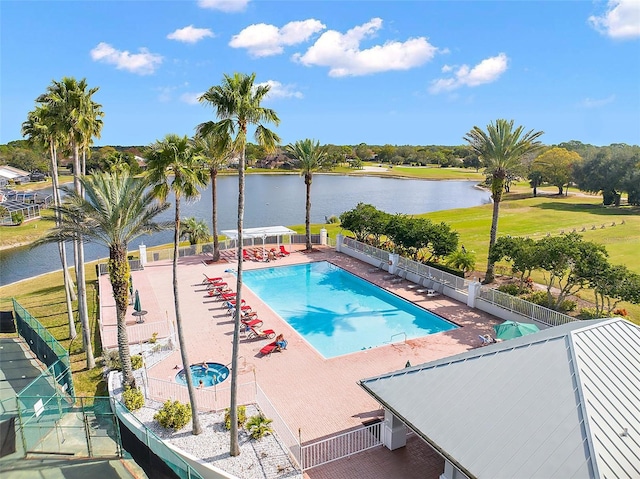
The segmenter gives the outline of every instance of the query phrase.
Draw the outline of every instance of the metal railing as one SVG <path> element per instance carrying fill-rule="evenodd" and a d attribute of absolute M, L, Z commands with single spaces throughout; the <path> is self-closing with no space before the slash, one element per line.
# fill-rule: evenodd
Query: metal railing
<path fill-rule="evenodd" d="M 479 298 L 512 312 L 550 326 L 556 326 L 574 321 L 575 318 L 516 297 L 491 288 L 481 287 L 479 294 Z"/>
<path fill-rule="evenodd" d="M 129 266 L 131 271 L 135 271 L 143 269 L 141 261 L 138 259 L 129 259 Z M 95 266 L 97 267 L 97 272 L 98 276 L 108 274 L 108 263 L 99 263 Z"/>
<path fill-rule="evenodd" d="M 356 251 L 360 252 L 377 260 L 381 262 L 388 263 L 389 259 L 389 252 L 364 243 L 358 241 L 352 238 L 343 237 L 342 244 Z"/>
<path fill-rule="evenodd" d="M 163 402 L 167 400 L 177 400 L 183 403 L 189 403 L 189 398 L 187 386 L 170 381 L 162 380 L 155 378 L 146 378 L 145 397 L 156 401 Z M 198 409 L 202 411 L 220 411 L 226 408 L 230 407 L 230 387 L 226 385 L 215 385 L 211 387 L 200 389 L 196 389 L 196 400 L 198 405 Z M 256 403 L 256 388 L 257 386 L 255 382 L 238 384 L 238 405 Z"/>
<path fill-rule="evenodd" d="M 467 291 L 470 281 L 452 274 L 410 259 L 400 256 L 397 267 L 402 270 L 415 274 L 423 278 L 427 278 L 460 291 Z M 343 237 L 343 245 L 351 249 L 362 253 L 373 258 L 382 263 L 387 263 L 389 260 L 389 252 L 367 244 L 358 241 L 352 238 Z"/>
<path fill-rule="evenodd" d="M 301 466 L 301 447 L 299 441 L 289 428 L 286 423 L 279 414 L 266 395 L 256 382 L 256 402 L 259 408 L 266 417 L 272 419 L 272 425 L 274 430 L 280 439 L 290 451 L 292 457 L 300 468 Z"/>
<path fill-rule="evenodd" d="M 305 470 L 338 460 L 369 449 L 381 445 L 382 422 L 377 423 L 366 426 L 335 436 L 326 439 L 302 446 L 301 449 L 301 467 Z"/>

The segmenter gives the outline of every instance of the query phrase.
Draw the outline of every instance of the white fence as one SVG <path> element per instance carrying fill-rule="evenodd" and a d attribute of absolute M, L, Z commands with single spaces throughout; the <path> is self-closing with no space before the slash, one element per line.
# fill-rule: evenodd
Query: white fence
<path fill-rule="evenodd" d="M 381 445 L 382 421 L 374 424 L 366 426 L 335 436 L 320 441 L 301 446 L 301 467 L 305 470 L 347 457 L 374 447 Z"/>
<path fill-rule="evenodd" d="M 301 449 L 300 443 L 296 437 L 286 424 L 261 388 L 256 384 L 256 402 L 259 408 L 265 416 L 271 419 L 273 428 L 282 443 L 284 443 L 289 450 L 292 457 L 299 466 L 302 466 L 300 453 Z"/>
<path fill-rule="evenodd" d="M 556 326 L 570 322 L 575 321 L 575 318 L 530 302 L 514 296 L 504 293 L 495 289 L 484 287 L 480 289 L 479 298 L 509 311 L 549 326 Z"/>
<path fill-rule="evenodd" d="M 189 403 L 189 398 L 187 386 L 170 381 L 162 380 L 155 378 L 146 378 L 146 398 L 165 403 L 166 400 L 177 400 L 184 403 Z M 226 408 L 230 407 L 230 389 L 229 385 L 216 385 L 211 387 L 202 389 L 196 389 L 196 400 L 199 410 L 204 411 L 220 411 Z M 238 385 L 238 404 L 251 404 L 256 403 L 256 382 L 251 382 Z"/>
<path fill-rule="evenodd" d="M 409 273 L 413 273 L 422 278 L 427 278 L 433 280 L 460 291 L 465 291 L 468 289 L 469 281 L 465 279 L 435 268 L 413 260 L 400 256 L 397 267 L 400 269 Z M 390 256 L 389 252 L 367 244 L 359 242 L 352 238 L 344 237 L 342 241 L 343 245 L 353 250 L 364 254 L 375 259 L 384 265 L 388 263 Z"/>

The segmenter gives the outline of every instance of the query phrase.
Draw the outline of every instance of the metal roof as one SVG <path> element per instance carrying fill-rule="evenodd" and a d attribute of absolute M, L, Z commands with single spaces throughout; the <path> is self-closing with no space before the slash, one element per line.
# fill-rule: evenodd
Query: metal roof
<path fill-rule="evenodd" d="M 548 478 L 640 477 L 640 327 L 618 318 L 610 320 L 598 320 L 574 322 L 422 365 L 360 381 L 361 386 L 471 478 Z"/>

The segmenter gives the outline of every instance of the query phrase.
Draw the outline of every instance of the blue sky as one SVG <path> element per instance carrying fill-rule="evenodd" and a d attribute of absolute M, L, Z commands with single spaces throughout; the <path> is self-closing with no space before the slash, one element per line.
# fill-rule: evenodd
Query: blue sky
<path fill-rule="evenodd" d="M 285 144 L 309 137 L 333 144 L 370 144 L 457 145 L 474 125 L 482 127 L 499 118 L 511 119 L 529 129 L 544 130 L 543 142 L 550 144 L 573 140 L 600 145 L 615 143 L 640 144 L 640 0 L 584 1 L 329 1 L 205 0 L 197 1 L 1 1 L 0 144 L 21 138 L 20 125 L 51 81 L 67 76 L 86 78 L 90 87 L 100 87 L 93 99 L 102 105 L 104 128 L 95 145 L 147 145 L 169 133 L 192 136 L 198 124 L 215 118 L 213 109 L 197 102 L 197 97 L 231 72 L 256 73 L 258 82 L 273 86 L 266 106 L 275 109 L 282 122 L 276 130 Z"/>

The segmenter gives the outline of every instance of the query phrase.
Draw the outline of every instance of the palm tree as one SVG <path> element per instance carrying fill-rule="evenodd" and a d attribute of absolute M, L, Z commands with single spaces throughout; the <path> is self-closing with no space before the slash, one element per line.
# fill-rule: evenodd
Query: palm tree
<path fill-rule="evenodd" d="M 194 245 L 200 242 L 209 241 L 210 235 L 207 224 L 204 220 L 199 220 L 194 217 L 188 217 L 181 223 L 180 230 L 180 238 L 183 239 L 186 237 L 191 245 Z"/>
<path fill-rule="evenodd" d="M 541 148 L 542 144 L 537 139 L 545 132 L 529 130 L 526 134 L 522 125 L 513 130 L 514 120 L 509 121 L 499 118 L 495 123 L 488 124 L 486 132 L 475 126 L 464 137 L 485 164 L 485 171 L 491 178 L 491 190 L 493 202 L 493 212 L 490 236 L 489 252 L 496 241 L 499 213 L 499 208 L 508 174 L 520 165 L 524 156 Z M 494 264 L 489 255 L 486 275 L 483 283 L 491 283 L 494 279 Z"/>
<path fill-rule="evenodd" d="M 213 261 L 218 261 L 220 257 L 219 240 L 217 233 L 217 178 L 220 168 L 228 164 L 233 155 L 233 150 L 231 150 L 231 138 L 218 138 L 211 134 L 206 136 L 196 136 L 196 143 L 198 150 L 199 159 L 205 164 L 209 171 L 211 186 L 212 211 Z"/>
<path fill-rule="evenodd" d="M 169 134 L 163 139 L 153 144 L 147 163 L 147 172 L 150 184 L 152 184 L 154 193 L 161 199 L 166 199 L 170 191 L 174 191 L 175 199 L 173 271 L 174 302 L 178 337 L 192 411 L 192 434 L 197 435 L 202 432 L 199 420 L 196 398 L 182 325 L 179 301 L 179 293 L 177 272 L 180 231 L 180 209 L 182 196 L 188 200 L 196 199 L 200 193 L 198 189 L 206 184 L 206 175 L 197 163 L 194 153 L 194 145 L 186 136 L 182 137 L 174 134 Z"/>
<path fill-rule="evenodd" d="M 159 224 L 154 221 L 155 217 L 170 206 L 166 203 L 159 203 L 153 193 L 147 191 L 147 184 L 140 179 L 132 177 L 126 172 L 98 172 L 91 176 L 80 179 L 87 198 L 70 188 L 62 188 L 67 194 L 64 204 L 53 207 L 60 219 L 59 224 L 44 237 L 36 242 L 34 246 L 45 243 L 68 241 L 81 237 L 85 240 L 107 246 L 109 250 L 109 275 L 116 304 L 119 354 L 122 367 L 124 388 L 135 387 L 126 327 L 126 312 L 129 299 L 129 265 L 127 255 L 127 246 L 130 241 L 142 235 L 151 233 L 167 228 L 168 224 Z"/>
<path fill-rule="evenodd" d="M 36 102 L 49 106 L 56 123 L 56 130 L 64 134 L 64 139 L 73 156 L 74 172 L 74 185 L 77 194 L 82 195 L 82 185 L 81 180 L 83 169 L 80 163 L 80 148 L 85 148 L 90 142 L 92 137 L 98 135 L 102 126 L 101 118 L 103 114 L 101 106 L 92 100 L 92 96 L 97 92 L 98 88 L 89 89 L 85 78 L 79 82 L 74 78 L 70 77 L 63 77 L 62 81 L 55 81 L 47 88 L 47 92 L 38 98 Z M 78 295 L 78 310 L 83 330 L 83 342 L 87 356 L 87 367 L 91 369 L 96 366 L 91 344 L 90 336 L 86 292 L 86 285 L 84 263 L 84 250 L 81 236 L 74 241 L 76 274 Z"/>
<path fill-rule="evenodd" d="M 27 120 L 22 125 L 22 132 L 23 136 L 27 136 L 30 143 L 49 149 L 50 163 L 50 172 L 52 180 L 52 185 L 54 205 L 58 207 L 61 203 L 60 190 L 57 165 L 57 148 L 60 137 L 59 133 L 55 129 L 56 125 L 49 110 L 46 105 L 38 106 L 34 111 L 29 112 Z M 63 242 L 58 242 L 58 249 L 62 268 L 68 319 L 69 333 L 70 339 L 74 339 L 77 335 L 74 318 L 72 302 L 77 299 L 69 273 L 66 252 Z M 60 219 L 58 214 L 56 214 L 56 225 L 60 225 Z"/>
<path fill-rule="evenodd" d="M 285 147 L 286 151 L 294 157 L 297 161 L 297 165 L 301 170 L 301 175 L 303 175 L 306 187 L 306 215 L 305 219 L 306 233 L 306 251 L 312 251 L 311 234 L 310 229 L 311 193 L 311 188 L 313 173 L 324 167 L 327 157 L 327 151 L 325 146 L 321 147 L 318 141 L 314 141 L 310 139 L 307 139 L 298 141 L 294 144 L 290 144 Z"/>
<path fill-rule="evenodd" d="M 242 257 L 241 253 L 243 241 L 242 233 L 244 209 L 244 181 L 245 159 L 248 126 L 256 125 L 254 137 L 257 143 L 268 152 L 274 151 L 281 138 L 276 134 L 264 126 L 262 122 L 269 122 L 278 125 L 280 121 L 275 111 L 260 106 L 271 88 L 267 85 L 254 86 L 255 73 L 250 75 L 235 73 L 231 76 L 225 74 L 221 85 L 213 86 L 200 97 L 200 102 L 211 105 L 216 111 L 217 122 L 210 121 L 197 125 L 198 136 L 212 135 L 220 141 L 231 139 L 230 150 L 240 155 L 238 166 L 239 187 L 237 227 L 238 240 L 237 287 L 236 304 L 241 304 L 242 284 Z M 237 381 L 240 322 L 240 307 L 235 311 L 232 359 L 230 411 L 231 418 L 230 445 L 230 456 L 236 456 L 240 454 L 238 439 L 237 410 Z"/>

